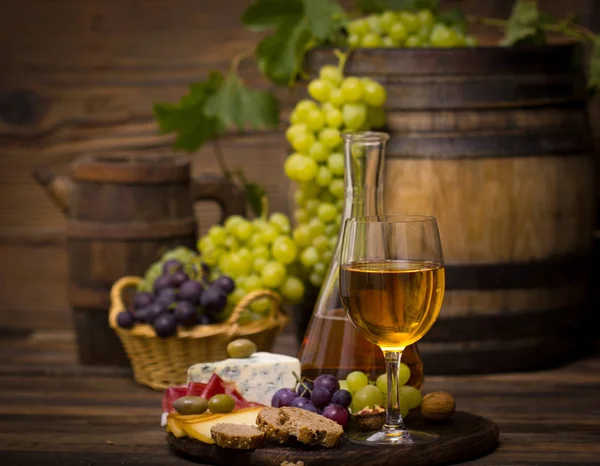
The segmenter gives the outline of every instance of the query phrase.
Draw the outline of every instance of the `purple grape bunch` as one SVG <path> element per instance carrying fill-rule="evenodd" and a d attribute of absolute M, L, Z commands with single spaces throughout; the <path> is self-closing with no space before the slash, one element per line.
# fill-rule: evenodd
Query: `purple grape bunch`
<path fill-rule="evenodd" d="M 182 261 L 172 258 L 156 264 L 158 275 L 151 286 L 152 292 L 144 291 L 139 291 L 134 294 L 130 308 L 118 314 L 116 323 L 122 328 L 129 329 L 138 324 L 148 324 L 152 326 L 157 336 L 165 338 L 175 335 L 179 327 L 187 328 L 197 325 L 210 325 L 219 321 L 219 315 L 227 304 L 227 298 L 235 288 L 234 282 L 230 277 L 223 275 L 210 282 L 206 278 L 210 276 L 210 268 L 203 262 L 198 268 L 197 273 L 191 272 Z M 193 275 L 188 275 L 187 270 Z"/>
<path fill-rule="evenodd" d="M 347 425 L 349 418 L 348 408 L 353 400 L 350 392 L 340 388 L 339 381 L 332 375 L 326 374 L 322 374 L 313 381 L 303 379 L 298 381 L 295 390 L 288 388 L 283 388 L 277 391 L 272 397 L 271 406 L 276 408 L 287 406 L 303 409 L 319 414 L 334 421 L 343 426 Z"/>

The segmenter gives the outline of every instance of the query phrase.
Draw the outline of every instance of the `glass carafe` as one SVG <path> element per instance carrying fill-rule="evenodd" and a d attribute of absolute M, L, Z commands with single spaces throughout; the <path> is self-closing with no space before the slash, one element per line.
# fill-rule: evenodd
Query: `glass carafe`
<path fill-rule="evenodd" d="M 322 373 L 328 373 L 344 380 L 349 373 L 356 370 L 364 372 L 373 380 L 386 371 L 385 361 L 381 350 L 358 333 L 347 318 L 341 302 L 339 288 L 339 273 L 342 231 L 340 229 L 337 245 L 324 282 L 319 295 L 299 352 L 303 375 L 313 378 Z M 344 133 L 345 183 L 345 202 L 341 226 L 347 218 L 383 214 L 383 172 L 386 143 L 389 135 L 379 132 Z M 422 363 L 415 345 L 410 345 L 405 351 L 401 360 L 411 368 L 410 385 L 420 388 L 423 381 L 423 372 Z"/>

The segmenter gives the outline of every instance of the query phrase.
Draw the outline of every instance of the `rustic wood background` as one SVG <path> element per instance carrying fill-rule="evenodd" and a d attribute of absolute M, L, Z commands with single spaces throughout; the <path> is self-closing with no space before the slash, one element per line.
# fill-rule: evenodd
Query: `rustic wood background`
<path fill-rule="evenodd" d="M 186 86 L 213 69 L 226 70 L 232 57 L 254 45 L 259 37 L 243 28 L 238 18 L 250 0 L 5 0 L 0 6 L 0 326 L 27 328 L 67 328 L 72 325 L 66 298 L 67 265 L 64 243 L 64 218 L 31 176 L 32 168 L 43 164 L 62 174 L 70 162 L 79 155 L 95 151 L 130 149 L 153 153 L 170 151 L 171 138 L 159 135 L 152 114 L 152 103 L 160 101 L 175 101 L 185 92 Z M 273 210 L 288 210 L 288 186 L 282 167 L 286 152 L 285 140 L 279 130 L 263 134 L 236 134 L 223 141 L 222 146 L 230 166 L 243 168 L 250 179 L 260 180 L 268 190 Z M 595 30 L 600 23 L 600 2 L 592 0 L 540 0 L 541 7 L 558 18 L 570 11 L 578 14 L 582 23 Z M 507 18 L 512 6 L 512 0 L 485 2 L 474 0 L 444 2 L 459 6 L 473 14 Z M 218 171 L 209 146 L 193 156 L 195 174 Z M 197 211 L 204 229 L 216 220 L 218 214 L 214 206 L 198 205 Z M 261 83 L 253 63 L 246 63 L 241 70 L 251 83 Z M 294 101 L 301 90 L 277 89 L 283 103 Z M 595 134 L 600 136 L 597 98 L 591 108 Z M 481 37 L 489 37 L 490 31 L 480 27 L 476 32 Z"/>

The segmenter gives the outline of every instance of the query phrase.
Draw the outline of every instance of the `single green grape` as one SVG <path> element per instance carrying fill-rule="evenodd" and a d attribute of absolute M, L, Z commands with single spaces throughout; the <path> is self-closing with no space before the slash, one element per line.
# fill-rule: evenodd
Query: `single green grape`
<path fill-rule="evenodd" d="M 261 273 L 261 277 L 262 283 L 266 286 L 270 288 L 276 288 L 280 286 L 283 282 L 286 276 L 286 269 L 284 265 L 278 262 L 272 261 L 268 261 L 264 266 Z"/>
<path fill-rule="evenodd" d="M 361 100 L 363 95 L 363 85 L 360 79 L 356 77 L 346 77 L 343 82 L 340 89 L 343 97 L 346 102 L 357 102 Z"/>
<path fill-rule="evenodd" d="M 367 16 L 366 21 L 369 27 L 369 32 L 374 34 L 377 35 L 381 35 L 383 32 L 383 30 L 380 17 L 378 14 L 374 14 Z"/>
<path fill-rule="evenodd" d="M 275 227 L 279 229 L 283 233 L 288 233 L 291 231 L 291 227 L 289 219 L 284 213 L 280 212 L 275 212 L 270 215 L 269 220 L 270 225 Z"/>
<path fill-rule="evenodd" d="M 311 267 L 319 261 L 319 256 L 317 250 L 313 247 L 309 245 L 300 255 L 300 262 L 306 267 Z"/>
<path fill-rule="evenodd" d="M 342 89 L 336 88 L 331 91 L 329 103 L 335 108 L 338 108 L 342 106 L 344 102 L 344 98 L 342 94 L 341 90 Z"/>
<path fill-rule="evenodd" d="M 344 181 L 341 179 L 337 178 L 332 180 L 328 188 L 330 193 L 335 197 L 339 199 L 343 199 L 345 191 Z M 331 171 L 331 167 L 329 167 L 330 169 Z"/>
<path fill-rule="evenodd" d="M 245 218 L 239 215 L 232 215 L 225 220 L 224 227 L 227 233 L 232 234 L 234 233 L 234 229 L 237 224 L 246 220 Z"/>
<path fill-rule="evenodd" d="M 317 213 L 319 219 L 324 222 L 327 223 L 331 221 L 335 218 L 337 214 L 337 210 L 334 205 L 325 202 L 320 204 Z"/>
<path fill-rule="evenodd" d="M 411 373 L 409 366 L 403 363 L 400 363 L 398 379 L 398 384 L 401 385 L 405 385 L 408 381 L 410 379 Z"/>
<path fill-rule="evenodd" d="M 312 132 L 299 132 L 293 136 L 291 143 L 292 147 L 298 152 L 304 153 L 307 152 L 311 145 L 315 142 L 315 138 Z"/>
<path fill-rule="evenodd" d="M 310 245 L 312 240 L 312 236 L 308 225 L 301 223 L 294 229 L 293 234 L 294 241 L 296 242 L 299 247 L 304 247 Z"/>
<path fill-rule="evenodd" d="M 279 235 L 279 233 L 277 229 L 272 226 L 268 224 L 266 224 L 262 229 L 262 235 L 265 242 L 265 244 L 271 244 Z"/>
<path fill-rule="evenodd" d="M 408 32 L 411 33 L 416 32 L 421 26 L 419 19 L 416 15 L 410 12 L 406 11 L 401 11 L 398 16 L 399 20 L 404 24 Z"/>
<path fill-rule="evenodd" d="M 324 113 L 319 109 L 312 109 L 307 115 L 305 121 L 307 127 L 312 131 L 318 131 L 322 129 L 325 125 L 325 117 Z"/>
<path fill-rule="evenodd" d="M 417 17 L 421 26 L 421 28 L 423 28 L 427 29 L 432 27 L 435 21 L 435 19 L 433 13 L 429 10 L 422 10 L 417 13 Z"/>
<path fill-rule="evenodd" d="M 308 211 L 307 209 L 296 209 L 294 212 L 294 218 L 296 222 L 300 224 L 304 223 L 308 223 L 311 217 L 311 215 Z"/>
<path fill-rule="evenodd" d="M 274 241 L 271 247 L 271 254 L 275 260 L 284 264 L 290 264 L 296 259 L 298 252 L 296 244 L 290 237 L 286 236 L 278 236 Z"/>
<path fill-rule="evenodd" d="M 374 48 L 381 47 L 382 45 L 382 41 L 381 36 L 376 33 L 368 33 L 362 37 L 361 43 L 362 47 L 369 48 Z"/>
<path fill-rule="evenodd" d="M 315 214 L 317 211 L 319 204 L 319 200 L 317 199 L 309 199 L 306 203 L 305 207 L 308 213 L 311 214 Z"/>
<path fill-rule="evenodd" d="M 420 391 L 416 388 L 409 385 L 405 385 L 400 388 L 400 404 L 406 406 L 407 410 L 414 409 L 420 406 L 422 401 L 422 395 Z"/>
<path fill-rule="evenodd" d="M 367 109 L 364 103 L 360 102 L 353 103 L 348 103 L 344 105 L 342 110 L 344 123 L 347 128 L 351 131 L 356 131 L 360 129 L 366 121 L 367 115 Z"/>
<path fill-rule="evenodd" d="M 251 238 L 252 234 L 254 229 L 252 223 L 247 221 L 238 223 L 234 230 L 234 234 L 239 241 L 245 242 Z"/>
<path fill-rule="evenodd" d="M 361 18 L 351 21 L 348 25 L 348 29 L 349 33 L 354 34 L 361 36 L 369 32 L 370 31 L 370 27 L 366 20 Z"/>
<path fill-rule="evenodd" d="M 304 296 L 305 290 L 303 282 L 298 277 L 292 276 L 287 276 L 284 281 L 279 288 L 279 291 L 284 299 L 293 302 L 298 302 Z"/>
<path fill-rule="evenodd" d="M 360 389 L 368 385 L 368 376 L 364 372 L 360 371 L 352 371 L 346 378 L 349 389 L 352 393 L 356 392 Z"/>
<path fill-rule="evenodd" d="M 208 236 L 212 241 L 215 246 L 219 246 L 222 245 L 226 238 L 227 234 L 225 230 L 221 225 L 215 225 L 210 228 L 208 232 Z"/>
<path fill-rule="evenodd" d="M 308 181 L 312 179 L 316 176 L 318 168 L 316 162 L 309 157 L 296 153 L 289 156 L 284 163 L 284 171 L 289 178 L 298 181 Z"/>
<path fill-rule="evenodd" d="M 247 258 L 237 253 L 231 253 L 229 259 L 229 263 L 228 267 L 232 277 L 240 277 L 248 275 L 251 271 L 252 266 L 251 262 L 247 260 Z"/>
<path fill-rule="evenodd" d="M 319 78 L 329 83 L 334 86 L 339 86 L 343 80 L 343 76 L 342 72 L 338 67 L 331 65 L 324 65 L 319 72 Z"/>
<path fill-rule="evenodd" d="M 419 36 L 415 35 L 411 35 L 409 36 L 408 36 L 404 43 L 404 46 L 408 48 L 416 48 L 421 46 L 423 42 L 421 38 Z"/>
<path fill-rule="evenodd" d="M 308 154 L 311 158 L 317 162 L 322 162 L 326 160 L 329 154 L 328 148 L 320 141 L 316 141 L 310 148 Z"/>
<path fill-rule="evenodd" d="M 322 262 L 317 262 L 319 263 L 314 264 L 313 269 L 312 269 L 314 273 L 319 275 L 320 276 L 324 276 L 327 270 L 327 266 Z"/>
<path fill-rule="evenodd" d="M 386 91 L 384 87 L 379 83 L 371 79 L 363 79 L 364 93 L 363 98 L 365 102 L 369 105 L 374 107 L 378 107 L 383 106 L 387 98 Z"/>
<path fill-rule="evenodd" d="M 334 128 L 326 127 L 319 133 L 319 141 L 323 143 L 328 149 L 333 149 L 341 143 L 341 138 L 339 130 Z"/>
<path fill-rule="evenodd" d="M 322 79 L 314 79 L 309 83 L 308 88 L 308 92 L 311 97 L 320 102 L 324 102 L 328 100 L 331 90 L 332 86 L 329 82 Z"/>
<path fill-rule="evenodd" d="M 263 269 L 265 264 L 269 261 L 269 259 L 261 258 L 255 258 L 252 262 L 252 270 L 258 274 L 260 274 L 261 273 Z"/>
<path fill-rule="evenodd" d="M 376 384 L 377 388 L 381 391 L 382 394 L 386 395 L 387 393 L 387 374 L 385 373 L 380 375 L 379 375 L 376 380 Z"/>
<path fill-rule="evenodd" d="M 297 124 L 293 124 L 287 128 L 286 133 L 286 137 L 287 141 L 291 144 L 295 136 L 301 133 L 305 133 L 308 132 L 308 128 L 306 124 L 304 123 L 295 123 Z"/>
<path fill-rule="evenodd" d="M 353 33 L 349 34 L 347 38 L 348 46 L 351 48 L 357 48 L 361 46 L 361 36 Z"/>
<path fill-rule="evenodd" d="M 317 273 L 311 273 L 309 276 L 309 282 L 316 288 L 318 288 L 323 284 L 324 278 L 323 276 Z"/>
<path fill-rule="evenodd" d="M 384 36 L 382 39 L 382 47 L 389 48 L 393 48 L 397 46 L 397 44 L 392 38 L 388 36 Z"/>
<path fill-rule="evenodd" d="M 312 240 L 312 246 L 320 253 L 324 252 L 325 251 L 330 247 L 328 238 L 324 235 L 319 235 Z"/>
<path fill-rule="evenodd" d="M 316 179 L 317 183 L 321 186 L 327 187 L 330 183 L 333 177 L 331 173 L 327 167 L 325 166 L 320 166 L 315 179 Z"/>
<path fill-rule="evenodd" d="M 327 159 L 327 163 L 328 167 L 332 174 L 339 175 L 343 176 L 345 171 L 344 162 L 344 154 L 337 152 L 333 152 Z"/>
<path fill-rule="evenodd" d="M 308 223 L 308 227 L 312 237 L 315 237 L 320 235 L 324 233 L 325 229 L 325 225 L 324 224 L 318 217 L 315 217 L 310 219 Z"/>
<path fill-rule="evenodd" d="M 352 408 L 353 412 L 356 412 L 367 407 L 384 406 L 384 398 L 382 393 L 376 386 L 372 385 L 367 385 L 360 388 L 354 393 L 352 401 Z"/>
<path fill-rule="evenodd" d="M 334 107 L 335 108 L 328 109 L 326 113 L 325 118 L 327 126 L 334 128 L 339 128 L 343 122 L 343 118 L 342 114 L 340 110 Z"/>

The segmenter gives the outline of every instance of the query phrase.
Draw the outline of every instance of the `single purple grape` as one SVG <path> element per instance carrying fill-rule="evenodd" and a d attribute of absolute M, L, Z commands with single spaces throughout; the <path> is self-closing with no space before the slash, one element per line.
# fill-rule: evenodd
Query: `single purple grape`
<path fill-rule="evenodd" d="M 146 292 L 136 292 L 133 298 L 133 308 L 137 310 L 137 309 L 141 309 L 148 306 L 153 303 L 154 297 L 152 293 Z"/>
<path fill-rule="evenodd" d="M 321 414 L 322 412 L 322 410 L 316 407 L 312 402 L 309 402 L 302 406 L 303 407 L 301 408 L 314 413 Z"/>
<path fill-rule="evenodd" d="M 291 389 L 287 388 L 283 388 L 278 390 L 272 397 L 271 406 L 278 408 L 286 406 L 290 406 L 294 399 L 297 398 L 297 394 Z"/>
<path fill-rule="evenodd" d="M 330 404 L 324 408 L 323 412 L 323 416 L 336 422 L 343 427 L 347 424 L 349 419 L 348 412 L 346 408 L 340 405 L 336 404 Z"/>
<path fill-rule="evenodd" d="M 159 302 L 155 302 L 148 307 L 148 313 L 145 322 L 152 324 L 159 316 L 168 313 L 168 307 L 163 304 Z"/>
<path fill-rule="evenodd" d="M 149 323 L 150 321 L 151 312 L 150 305 L 149 307 L 143 308 L 135 311 L 134 315 L 136 322 L 141 323 Z"/>
<path fill-rule="evenodd" d="M 210 288 L 204 291 L 201 297 L 200 302 L 201 306 L 208 312 L 213 315 L 217 314 L 219 312 L 226 306 L 227 302 L 227 296 L 225 292 L 219 288 L 210 286 Z"/>
<path fill-rule="evenodd" d="M 331 403 L 340 405 L 346 408 L 350 405 L 352 400 L 352 396 L 350 392 L 344 389 L 340 389 L 333 394 L 331 399 Z"/>
<path fill-rule="evenodd" d="M 122 311 L 117 315 L 117 319 L 116 320 L 118 325 L 122 328 L 128 329 L 133 327 L 135 325 L 136 319 L 134 315 L 128 311 Z"/>
<path fill-rule="evenodd" d="M 291 404 L 292 407 L 300 408 L 304 408 L 304 406 L 308 404 L 312 404 L 312 402 L 307 398 L 300 396 L 299 396 L 293 400 Z"/>
<path fill-rule="evenodd" d="M 179 295 L 176 289 L 172 288 L 166 288 L 161 291 L 156 299 L 156 302 L 161 304 L 167 308 L 173 304 L 179 299 Z"/>
<path fill-rule="evenodd" d="M 322 408 L 328 405 L 331 399 L 331 393 L 326 389 L 322 387 L 315 387 L 312 392 L 311 399 L 312 403 L 318 408 Z"/>
<path fill-rule="evenodd" d="M 188 276 L 184 271 L 180 270 L 175 272 L 171 275 L 171 280 L 175 288 L 179 287 L 190 278 Z"/>
<path fill-rule="evenodd" d="M 194 326 L 198 322 L 196 309 L 194 305 L 187 301 L 179 301 L 174 310 L 173 314 L 177 323 L 178 324 L 186 327 L 190 326 Z"/>
<path fill-rule="evenodd" d="M 314 381 L 314 387 L 317 388 L 321 387 L 326 389 L 332 394 L 337 391 L 340 387 L 339 382 L 336 377 L 330 374 L 322 374 L 317 377 Z"/>
<path fill-rule="evenodd" d="M 164 276 L 165 275 L 172 274 L 183 269 L 183 266 L 181 262 L 175 259 L 171 259 L 164 262 L 162 268 Z"/>
<path fill-rule="evenodd" d="M 235 288 L 235 284 L 233 280 L 229 276 L 223 275 L 221 276 L 211 283 L 211 287 L 214 286 L 218 287 L 223 290 L 226 294 L 230 294 Z"/>
<path fill-rule="evenodd" d="M 172 276 L 170 275 L 162 275 L 156 279 L 153 286 L 153 290 L 155 295 L 158 296 L 163 289 L 169 288 L 173 287 Z"/>
<path fill-rule="evenodd" d="M 193 280 L 188 280 L 182 283 L 179 289 L 179 296 L 181 300 L 189 301 L 195 305 L 200 305 L 200 299 L 204 291 L 204 288 L 200 282 Z"/>
<path fill-rule="evenodd" d="M 162 338 L 169 337 L 175 334 L 177 330 L 177 323 L 173 314 L 169 313 L 164 313 L 159 315 L 153 323 L 153 325 L 156 335 Z"/>
<path fill-rule="evenodd" d="M 311 392 L 314 387 L 313 382 L 307 381 L 303 381 L 298 385 L 297 390 L 298 396 L 303 397 L 309 399 L 311 398 Z"/>

